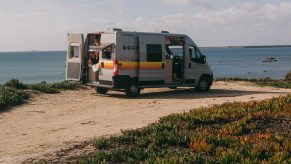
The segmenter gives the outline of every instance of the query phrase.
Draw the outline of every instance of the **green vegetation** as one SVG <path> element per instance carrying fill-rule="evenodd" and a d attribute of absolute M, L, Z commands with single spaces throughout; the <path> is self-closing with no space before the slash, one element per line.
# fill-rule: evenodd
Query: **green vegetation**
<path fill-rule="evenodd" d="M 3 84 L 5 85 L 0 85 L 0 108 L 4 107 L 5 106 L 21 104 L 22 103 L 29 98 L 29 95 L 28 90 L 33 90 L 41 92 L 50 94 L 57 93 L 64 90 L 70 90 L 74 89 L 78 87 L 77 84 L 72 84 L 66 81 L 62 82 L 55 83 L 51 83 L 47 84 L 48 83 L 30 84 L 24 84 L 18 80 L 17 79 L 13 79 Z"/>
<path fill-rule="evenodd" d="M 290 129 L 291 119 L 291 95 L 284 97 L 276 98 L 259 102 L 254 101 L 247 103 L 227 103 L 223 105 L 217 105 L 213 107 L 196 109 L 186 113 L 180 114 L 175 114 L 162 118 L 157 122 L 147 127 L 135 130 L 130 130 L 122 131 L 122 135 L 106 138 L 102 138 L 95 141 L 96 153 L 92 156 L 79 159 L 78 163 L 137 163 L 141 162 L 148 163 L 291 163 L 291 133 Z"/>
<path fill-rule="evenodd" d="M 17 105 L 22 103 L 29 98 L 29 94 L 24 91 L 18 90 L 17 89 L 4 86 L 0 86 L 0 108 L 9 105 Z"/>
<path fill-rule="evenodd" d="M 5 86 L 17 89 L 24 90 L 22 89 L 27 89 L 27 86 L 23 84 L 23 83 L 16 79 L 12 79 L 12 80 L 6 82 L 5 85 Z"/>
<path fill-rule="evenodd" d="M 75 89 L 77 86 L 77 84 L 74 84 L 70 83 L 67 81 L 55 83 L 46 83 L 46 82 L 34 84 L 24 84 L 18 80 L 17 79 L 13 79 L 7 82 L 6 82 L 4 86 L 13 88 L 21 90 L 29 89 L 42 92 L 44 93 L 48 93 L 50 94 L 54 93 L 58 93 L 61 91 Z"/>
<path fill-rule="evenodd" d="M 264 86 L 271 86 L 279 88 L 291 88 L 291 80 L 280 80 L 278 81 L 262 82 L 257 82 L 257 84 Z"/>
<path fill-rule="evenodd" d="M 69 90 L 75 89 L 77 86 L 77 84 L 72 84 L 66 81 L 63 82 L 47 84 L 48 83 L 31 84 L 27 85 L 27 88 L 45 93 L 51 94 L 55 93 L 59 93 L 60 91 Z"/>
<path fill-rule="evenodd" d="M 290 71 L 286 74 L 285 79 L 286 80 L 291 80 L 291 71 Z"/>
<path fill-rule="evenodd" d="M 269 78 L 247 78 L 231 77 L 226 77 L 224 78 L 215 78 L 215 81 L 247 81 L 252 82 L 263 81 L 267 82 L 265 81 L 275 81 Z"/>
<path fill-rule="evenodd" d="M 215 81 L 246 81 L 251 82 L 257 84 L 261 86 L 271 86 L 281 88 L 291 88 L 291 80 L 288 80 L 287 78 L 283 80 L 275 80 L 268 78 L 238 78 L 234 77 L 232 78 L 216 78 Z"/>

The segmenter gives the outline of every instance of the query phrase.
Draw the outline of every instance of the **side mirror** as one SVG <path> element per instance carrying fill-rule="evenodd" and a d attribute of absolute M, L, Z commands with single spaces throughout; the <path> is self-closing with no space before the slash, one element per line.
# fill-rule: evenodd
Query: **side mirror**
<path fill-rule="evenodd" d="M 174 56 L 173 54 L 168 54 L 167 56 L 166 54 L 166 59 L 169 60 L 173 60 Z"/>
<path fill-rule="evenodd" d="M 202 63 L 206 63 L 206 56 L 204 55 L 202 55 L 201 58 Z"/>

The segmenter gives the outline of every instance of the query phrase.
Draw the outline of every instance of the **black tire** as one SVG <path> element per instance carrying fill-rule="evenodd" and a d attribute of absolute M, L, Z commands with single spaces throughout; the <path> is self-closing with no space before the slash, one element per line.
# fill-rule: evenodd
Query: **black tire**
<path fill-rule="evenodd" d="M 177 89 L 177 87 L 169 87 L 167 88 L 173 89 Z"/>
<path fill-rule="evenodd" d="M 211 80 L 209 78 L 205 77 L 201 77 L 196 88 L 197 91 L 201 92 L 205 92 L 209 91 L 209 90 L 211 86 Z"/>
<path fill-rule="evenodd" d="M 97 87 L 96 90 L 97 93 L 100 94 L 108 94 L 106 93 L 110 90 L 107 88 Z"/>
<path fill-rule="evenodd" d="M 137 83 L 134 81 L 133 80 L 128 88 L 126 88 L 125 92 L 128 97 L 136 97 L 140 96 L 140 88 L 138 88 Z"/>

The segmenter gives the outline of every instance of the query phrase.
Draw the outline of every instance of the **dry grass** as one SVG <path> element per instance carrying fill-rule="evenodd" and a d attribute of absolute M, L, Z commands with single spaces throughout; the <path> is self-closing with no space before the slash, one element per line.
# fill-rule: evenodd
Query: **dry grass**
<path fill-rule="evenodd" d="M 160 121 L 142 129 L 123 131 L 121 135 L 98 139 L 95 144 L 97 150 L 95 154 L 89 157 L 85 157 L 73 162 L 84 163 L 137 163 L 141 162 L 150 163 L 290 163 L 291 161 L 291 95 L 284 97 L 276 98 L 259 102 L 254 101 L 247 103 L 229 103 L 209 108 L 204 108 L 196 109 L 186 113 L 180 114 L 174 114 L 160 119 Z"/>

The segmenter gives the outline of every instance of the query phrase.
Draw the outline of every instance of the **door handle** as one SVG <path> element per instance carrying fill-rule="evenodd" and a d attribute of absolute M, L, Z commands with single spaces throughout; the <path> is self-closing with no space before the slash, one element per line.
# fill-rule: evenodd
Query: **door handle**
<path fill-rule="evenodd" d="M 165 64 L 163 62 L 162 64 L 162 69 L 166 68 L 165 67 Z"/>
<path fill-rule="evenodd" d="M 191 68 L 191 63 L 189 63 L 188 67 Z"/>

